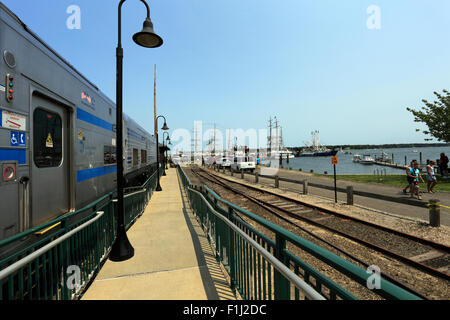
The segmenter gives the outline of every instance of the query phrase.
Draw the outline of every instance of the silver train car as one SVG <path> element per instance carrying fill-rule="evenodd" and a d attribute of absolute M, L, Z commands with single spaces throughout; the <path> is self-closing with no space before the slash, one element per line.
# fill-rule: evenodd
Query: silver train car
<path fill-rule="evenodd" d="M 0 240 L 39 225 L 66 213 L 75 211 L 116 188 L 116 160 L 115 104 L 94 85 L 36 35 L 14 14 L 0 2 L 0 71 L 1 75 L 0 88 L 0 169 L 2 173 L 0 180 Z M 127 181 L 142 180 L 156 169 L 156 139 L 130 118 L 124 115 L 124 173 Z"/>

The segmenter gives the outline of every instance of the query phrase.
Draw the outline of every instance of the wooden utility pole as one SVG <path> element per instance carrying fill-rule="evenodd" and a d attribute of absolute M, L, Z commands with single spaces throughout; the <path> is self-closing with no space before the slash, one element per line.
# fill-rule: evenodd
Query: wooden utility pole
<path fill-rule="evenodd" d="M 155 63 L 154 76 L 154 136 L 156 139 L 157 123 L 157 119 L 156 121 L 157 116 L 156 105 L 156 65 Z"/>

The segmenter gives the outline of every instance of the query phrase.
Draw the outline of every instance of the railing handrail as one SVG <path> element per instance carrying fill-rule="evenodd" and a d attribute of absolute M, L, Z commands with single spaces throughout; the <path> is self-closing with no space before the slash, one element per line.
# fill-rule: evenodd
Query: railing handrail
<path fill-rule="evenodd" d="M 80 231 L 88 226 L 100 218 L 104 213 L 104 211 L 97 211 L 95 217 L 86 222 L 81 225 L 58 238 L 41 248 L 26 256 L 20 260 L 12 264 L 4 269 L 0 270 L 0 280 L 1 280 L 8 276 L 35 259 L 51 249 L 76 233 Z"/>
<path fill-rule="evenodd" d="M 144 189 L 131 193 L 124 195 L 124 199 L 125 199 L 132 196 L 137 194 L 144 193 L 147 191 L 145 187 Z"/>
<path fill-rule="evenodd" d="M 324 300 L 326 299 L 299 277 L 280 261 L 277 259 L 249 236 L 237 226 L 224 216 L 215 210 L 211 205 L 206 199 L 203 194 L 189 187 L 188 186 L 188 190 L 189 190 L 198 194 L 201 196 L 208 207 L 213 214 L 220 219 L 225 223 L 243 238 L 257 251 L 269 261 L 273 266 L 277 270 L 296 287 L 300 290 L 302 290 L 309 299 L 316 300 Z"/>

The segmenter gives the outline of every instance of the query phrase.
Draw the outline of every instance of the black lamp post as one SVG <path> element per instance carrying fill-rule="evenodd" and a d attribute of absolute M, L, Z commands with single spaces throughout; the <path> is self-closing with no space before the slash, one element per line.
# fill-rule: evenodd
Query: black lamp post
<path fill-rule="evenodd" d="M 162 191 L 162 189 L 160 185 L 160 179 L 159 168 L 160 164 L 159 153 L 159 145 L 158 130 L 157 126 L 158 124 L 158 120 L 161 116 L 164 120 L 164 123 L 162 128 L 160 129 L 165 130 L 169 130 L 168 126 L 167 128 L 166 118 L 163 116 L 161 115 L 156 118 L 156 136 L 157 146 L 156 150 L 157 160 L 157 186 L 155 190 L 158 191 Z"/>
<path fill-rule="evenodd" d="M 118 7 L 118 45 L 116 51 L 116 118 L 117 164 L 117 235 L 110 253 L 109 259 L 113 261 L 123 261 L 131 258 L 134 254 L 134 249 L 131 245 L 126 235 L 124 219 L 124 197 L 123 156 L 123 125 L 122 127 L 123 117 L 122 95 L 123 87 L 123 49 L 121 43 L 121 10 L 123 3 L 127 0 L 121 0 Z M 147 16 L 144 22 L 142 31 L 135 34 L 133 39 L 138 45 L 149 48 L 155 48 L 163 45 L 163 40 L 158 35 L 154 33 L 153 25 L 150 19 L 150 10 L 148 5 L 145 0 L 141 0 L 147 8 Z"/>
<path fill-rule="evenodd" d="M 164 147 L 165 155 L 165 160 L 164 162 L 166 171 L 168 168 L 167 164 L 168 150 L 168 144 L 171 144 L 169 134 L 166 130 L 163 134 L 163 145 L 165 140 L 166 141 L 165 148 Z M 167 134 L 167 138 L 165 138 L 165 134 Z"/>

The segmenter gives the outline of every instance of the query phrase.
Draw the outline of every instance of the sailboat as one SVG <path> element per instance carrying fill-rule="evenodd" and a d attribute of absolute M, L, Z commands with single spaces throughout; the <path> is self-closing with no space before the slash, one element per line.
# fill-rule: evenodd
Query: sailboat
<path fill-rule="evenodd" d="M 299 157 L 321 157 L 334 156 L 337 154 L 338 150 L 331 150 L 325 147 L 320 145 L 319 140 L 319 131 L 315 130 L 316 131 L 311 132 L 312 137 L 312 141 L 310 142 L 310 146 L 307 147 L 303 149 L 303 150 L 299 155 Z"/>
<path fill-rule="evenodd" d="M 289 157 L 290 159 L 294 158 L 294 154 L 284 146 L 282 132 L 282 127 L 278 125 L 278 121 L 275 116 L 275 135 L 272 135 L 272 129 L 271 127 L 272 119 L 270 119 L 270 136 L 268 136 L 268 143 L 270 146 L 271 154 L 271 158 L 275 159 L 279 159 L 281 156 L 283 160 Z M 280 133 L 279 135 L 279 130 L 277 129 L 280 129 Z"/>

